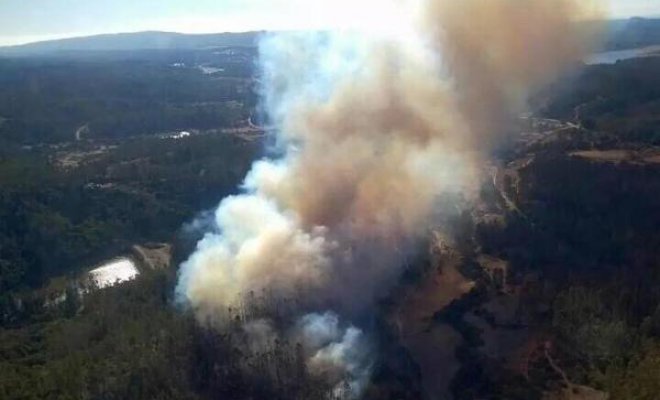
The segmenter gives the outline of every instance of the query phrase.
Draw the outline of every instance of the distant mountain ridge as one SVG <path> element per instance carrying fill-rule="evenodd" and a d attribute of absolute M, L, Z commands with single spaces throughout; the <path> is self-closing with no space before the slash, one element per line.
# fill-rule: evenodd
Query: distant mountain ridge
<path fill-rule="evenodd" d="M 264 32 L 223 33 L 205 34 L 187 34 L 171 32 L 153 31 L 143 32 L 108 34 L 44 41 L 14 46 L 0 47 L 0 54 L 28 55 L 33 54 L 42 54 L 62 52 L 91 51 L 124 51 L 147 50 L 191 50 L 215 47 L 233 47 L 237 46 L 246 47 L 256 46 L 258 36 Z"/>
<path fill-rule="evenodd" d="M 610 50 L 618 50 L 649 46 L 660 44 L 660 18 L 635 18 L 609 21 L 605 43 L 606 48 Z"/>
<path fill-rule="evenodd" d="M 263 31 L 235 33 L 189 34 L 171 32 L 155 31 L 108 34 L 44 41 L 14 46 L 0 47 L 0 55 L 44 55 L 68 52 L 130 51 L 151 50 L 196 50 L 215 47 L 230 47 L 234 46 L 249 47 L 254 47 Z M 612 20 L 607 22 L 604 46 L 607 50 L 619 50 L 660 44 L 660 18 L 632 18 L 623 20 Z"/>

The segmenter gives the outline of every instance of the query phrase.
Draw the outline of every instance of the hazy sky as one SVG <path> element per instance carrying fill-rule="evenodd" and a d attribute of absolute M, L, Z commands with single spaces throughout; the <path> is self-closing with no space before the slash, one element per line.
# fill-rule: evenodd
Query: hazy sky
<path fill-rule="evenodd" d="M 0 44 L 14 44 L 37 40 L 90 34 L 150 30 L 163 30 L 195 33 L 271 29 L 296 29 L 329 27 L 338 25 L 349 26 L 364 23 L 383 23 L 388 19 L 374 17 L 373 9 L 383 10 L 382 4 L 393 0 L 0 0 Z M 660 15 L 660 0 L 609 0 L 612 17 Z"/>

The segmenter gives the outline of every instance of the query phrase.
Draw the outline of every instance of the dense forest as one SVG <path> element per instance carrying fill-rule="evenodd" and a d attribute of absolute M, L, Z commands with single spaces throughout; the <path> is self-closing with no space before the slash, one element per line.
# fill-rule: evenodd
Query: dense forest
<path fill-rule="evenodd" d="M 483 254 L 507 261 L 506 283 L 483 271 L 474 255 L 468 254 L 464 268 L 479 282 L 474 290 L 435 315 L 436 321 L 453 325 L 465 342 L 457 351 L 464 363 L 451 385 L 455 398 L 540 399 L 555 393 L 556 398 L 654 399 L 658 396 L 660 371 L 660 264 L 658 228 L 660 224 L 660 165 L 657 161 L 660 126 L 656 106 L 660 103 L 659 58 L 652 57 L 584 68 L 568 82 L 561 83 L 539 100 L 539 115 L 574 123 L 548 132 L 539 139 L 528 140 L 503 156 L 505 180 L 503 192 L 517 207 L 506 212 L 506 223 L 480 222 L 472 226 L 475 244 Z M 508 336 L 520 338 L 522 344 L 501 360 L 488 354 L 486 342 Z M 506 209 L 506 202 L 494 187 L 486 186 L 483 195 Z M 513 316 L 507 316 L 501 311 L 502 304 L 513 304 Z"/>
<path fill-rule="evenodd" d="M 101 154 L 99 158 L 72 169 L 62 169 L 50 162 L 48 155 L 37 151 L 23 152 L 0 160 L 0 236 L 2 244 L 0 251 L 0 293 L 5 296 L 22 287 L 37 287 L 53 276 L 75 273 L 127 248 L 132 244 L 147 241 L 171 241 L 182 225 L 202 210 L 213 207 L 218 198 L 234 192 L 259 150 L 258 146 L 227 136 L 202 135 L 181 139 L 139 138 L 124 142 L 109 154 Z M 84 145 L 75 145 L 69 151 Z"/>
<path fill-rule="evenodd" d="M 247 125 L 256 103 L 252 82 L 254 47 L 230 47 L 214 50 L 82 51 L 48 56 L 40 55 L 0 58 L 0 241 L 0 296 L 4 305 L 15 291 L 38 287 L 51 278 L 78 272 L 139 242 L 150 241 L 170 242 L 182 225 L 226 195 L 234 191 L 251 162 L 259 153 L 261 146 L 221 131 Z M 180 131 L 193 132 L 193 136 L 177 137 Z"/>
<path fill-rule="evenodd" d="M 210 51 L 158 50 L 112 54 L 85 52 L 56 57 L 41 56 L 0 59 L 0 141 L 27 144 L 69 141 L 80 135 L 87 138 L 122 138 L 130 136 L 196 129 L 205 130 L 221 127 L 238 126 L 249 117 L 256 104 L 256 98 L 252 85 L 254 48 L 233 48 L 220 55 Z"/>
<path fill-rule="evenodd" d="M 613 65 L 597 65 L 589 66 L 569 81 L 555 85 L 550 89 L 564 94 L 545 104 L 542 110 L 543 115 L 553 118 L 568 119 L 576 119 L 588 130 L 600 132 L 600 145 L 604 144 L 605 136 L 610 133 L 609 145 L 615 147 L 617 143 L 636 143 L 644 145 L 660 145 L 660 120 L 658 116 L 660 109 L 660 76 L 656 73 L 660 68 L 660 59 L 656 57 L 649 57 L 627 62 L 619 62 Z"/>

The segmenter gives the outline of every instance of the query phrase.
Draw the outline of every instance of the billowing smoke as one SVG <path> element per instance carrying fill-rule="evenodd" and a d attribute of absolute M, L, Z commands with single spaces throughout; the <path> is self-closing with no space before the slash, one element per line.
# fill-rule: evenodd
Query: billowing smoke
<path fill-rule="evenodd" d="M 323 376 L 330 382 L 337 382 L 332 390 L 336 392 L 346 390 L 356 396 L 360 394 L 368 382 L 371 365 L 370 356 L 370 350 L 362 331 L 352 326 L 342 329 L 337 315 L 331 312 L 327 312 L 323 314 L 309 314 L 301 318 L 297 325 L 298 338 L 309 356 L 307 365 L 311 373 Z"/>
<path fill-rule="evenodd" d="M 292 303 L 288 335 L 302 340 L 309 358 L 308 367 L 341 384 L 349 382 L 356 394 L 364 384 L 369 369 L 362 332 L 353 326 L 341 328 L 338 314 L 349 319 L 365 312 L 398 279 L 404 260 L 414 244 L 438 222 L 443 209 L 470 202 L 479 186 L 482 161 L 505 131 L 509 120 L 523 110 L 528 95 L 560 74 L 565 67 L 581 59 L 590 43 L 573 21 L 586 16 L 584 0 L 423 0 L 394 2 L 401 11 L 390 30 L 376 32 L 355 30 L 338 32 L 273 34 L 263 38 L 260 46 L 261 84 L 264 109 L 277 130 L 272 152 L 275 156 L 256 162 L 243 185 L 244 194 L 223 199 L 215 214 L 215 228 L 200 241 L 194 254 L 182 265 L 177 292 L 205 323 L 221 324 L 229 307 L 241 307 L 249 293 L 263 293 L 271 304 Z M 268 332 L 263 323 L 255 332 Z"/>

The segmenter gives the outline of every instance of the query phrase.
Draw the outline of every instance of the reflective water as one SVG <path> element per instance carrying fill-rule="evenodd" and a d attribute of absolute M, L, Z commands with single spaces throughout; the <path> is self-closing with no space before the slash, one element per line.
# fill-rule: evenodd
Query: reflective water
<path fill-rule="evenodd" d="M 655 46 L 651 46 L 639 48 L 623 50 L 602 52 L 593 54 L 587 57 L 584 61 L 586 65 L 610 64 L 614 64 L 618 61 L 635 58 L 643 57 L 656 56 L 660 55 L 660 44 Z"/>
<path fill-rule="evenodd" d="M 121 258 L 110 262 L 89 272 L 90 278 L 98 288 L 110 287 L 122 282 L 133 280 L 140 274 L 134 262 L 127 258 Z"/>

